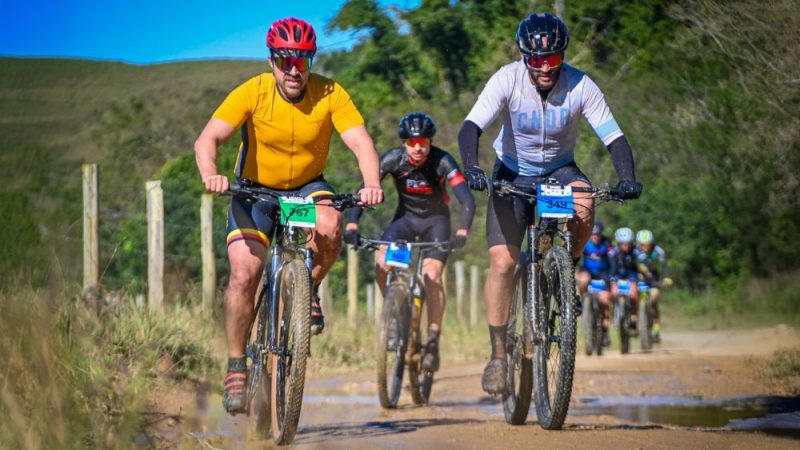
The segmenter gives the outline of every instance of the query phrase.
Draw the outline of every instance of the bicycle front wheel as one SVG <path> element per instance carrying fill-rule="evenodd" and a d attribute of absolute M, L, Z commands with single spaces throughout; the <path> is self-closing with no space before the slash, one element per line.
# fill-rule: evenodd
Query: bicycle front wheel
<path fill-rule="evenodd" d="M 387 288 L 384 295 L 383 317 L 376 344 L 378 394 L 381 406 L 388 409 L 396 408 L 402 387 L 405 354 L 407 349 L 407 308 L 407 287 L 400 283 L 392 283 Z"/>
<path fill-rule="evenodd" d="M 509 424 L 520 425 L 525 423 L 530 406 L 533 385 L 532 376 L 532 366 L 530 354 L 532 346 L 530 330 L 529 314 L 527 314 L 527 294 L 528 286 L 526 273 L 528 269 L 527 265 L 523 266 L 518 266 L 514 278 L 514 290 L 506 333 L 506 356 L 508 365 L 507 380 L 507 391 L 503 396 L 503 406 L 505 419 Z"/>
<path fill-rule="evenodd" d="M 638 321 L 637 323 L 641 347 L 645 351 L 650 351 L 652 347 L 651 331 L 652 325 L 652 318 L 650 314 L 649 296 L 645 294 L 640 296 L 638 310 Z"/>
<path fill-rule="evenodd" d="M 271 354 L 272 364 L 271 408 L 272 412 L 272 431 L 275 442 L 280 445 L 291 444 L 296 432 L 301 411 L 307 358 L 310 352 L 310 306 L 311 300 L 310 275 L 302 260 L 291 260 L 283 268 L 280 276 L 278 316 L 276 333 L 279 352 Z"/>
<path fill-rule="evenodd" d="M 549 251 L 545 257 L 538 276 L 538 288 L 534 299 L 541 340 L 535 348 L 533 363 L 535 394 L 535 403 L 539 425 L 548 430 L 560 429 L 566 417 L 571 396 L 575 362 L 577 330 L 574 299 L 576 291 L 572 258 L 563 247 L 555 247 Z"/>

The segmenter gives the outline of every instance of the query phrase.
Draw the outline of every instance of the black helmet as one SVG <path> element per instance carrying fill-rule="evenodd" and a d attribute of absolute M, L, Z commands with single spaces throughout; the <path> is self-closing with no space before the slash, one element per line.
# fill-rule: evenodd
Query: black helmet
<path fill-rule="evenodd" d="M 420 112 L 415 112 L 407 115 L 400 120 L 398 131 L 398 136 L 402 139 L 406 139 L 414 137 L 423 137 L 432 138 L 436 132 L 436 127 L 431 117 L 424 113 Z"/>
<path fill-rule="evenodd" d="M 521 21 L 518 28 L 515 39 L 520 51 L 526 55 L 544 55 L 564 52 L 569 44 L 569 33 L 565 24 L 560 18 L 549 13 L 540 14 L 534 13 Z"/>

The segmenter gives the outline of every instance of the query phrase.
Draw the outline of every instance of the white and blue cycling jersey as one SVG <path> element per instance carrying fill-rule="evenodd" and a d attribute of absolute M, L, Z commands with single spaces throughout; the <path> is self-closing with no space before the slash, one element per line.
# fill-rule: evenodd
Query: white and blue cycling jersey
<path fill-rule="evenodd" d="M 498 158 L 509 168 L 521 175 L 528 176 L 546 175 L 574 160 L 574 153 L 580 117 L 585 117 L 601 140 L 607 146 L 623 134 L 597 85 L 583 72 L 565 63 L 562 67 L 558 80 L 544 102 L 529 77 L 528 70 L 522 60 L 502 66 L 489 80 L 466 119 L 474 123 L 483 130 L 502 112 L 502 128 L 493 145 Z"/>

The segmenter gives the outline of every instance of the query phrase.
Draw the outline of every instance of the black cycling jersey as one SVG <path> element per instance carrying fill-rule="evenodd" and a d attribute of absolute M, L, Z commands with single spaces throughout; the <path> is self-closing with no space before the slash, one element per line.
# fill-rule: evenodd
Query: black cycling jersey
<path fill-rule="evenodd" d="M 449 215 L 449 198 L 445 185 L 445 180 L 449 183 L 462 206 L 459 228 L 469 229 L 474 215 L 475 207 L 474 199 L 456 161 L 450 154 L 433 145 L 430 152 L 422 166 L 415 166 L 410 160 L 404 147 L 396 147 L 383 154 L 380 161 L 380 174 L 382 179 L 388 174 L 392 175 L 397 189 L 399 202 L 395 215 L 395 220 L 409 213 L 419 217 L 427 217 L 435 215 Z M 353 208 L 348 214 L 348 223 L 356 223 L 361 215 L 361 208 Z"/>
<path fill-rule="evenodd" d="M 610 274 L 612 278 L 623 279 L 634 279 L 638 278 L 638 259 L 639 251 L 634 248 L 628 253 L 623 252 L 617 245 L 608 255 L 610 262 Z"/>

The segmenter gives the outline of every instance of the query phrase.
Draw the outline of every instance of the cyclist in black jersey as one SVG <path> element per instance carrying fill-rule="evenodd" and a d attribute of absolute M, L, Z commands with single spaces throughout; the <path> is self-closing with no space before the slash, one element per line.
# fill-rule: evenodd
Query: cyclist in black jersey
<path fill-rule="evenodd" d="M 380 158 L 380 175 L 382 180 L 387 174 L 393 177 L 398 193 L 399 202 L 393 220 L 383 233 L 381 240 L 392 241 L 400 239 L 411 241 L 450 241 L 451 247 L 458 248 L 465 244 L 475 209 L 474 199 L 456 161 L 448 152 L 432 145 L 432 139 L 436 131 L 435 123 L 428 115 L 418 112 L 409 114 L 400 121 L 398 133 L 405 145 L 390 149 Z M 438 345 L 445 305 L 444 290 L 442 284 L 442 274 L 449 252 L 434 250 L 427 253 L 423 263 L 423 268 L 428 310 L 428 339 L 425 358 L 422 363 L 424 370 L 437 371 L 439 366 Z M 450 222 L 449 199 L 445 184 L 449 184 L 461 205 L 461 213 L 456 233 L 450 237 Z M 360 209 L 350 209 L 344 236 L 345 242 L 355 246 L 358 241 L 358 223 L 361 213 Z M 384 263 L 385 248 L 381 248 L 376 255 L 376 280 L 381 289 L 385 286 L 387 268 Z"/>

